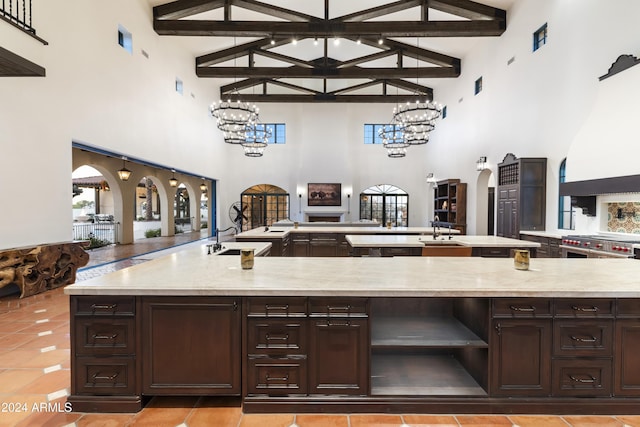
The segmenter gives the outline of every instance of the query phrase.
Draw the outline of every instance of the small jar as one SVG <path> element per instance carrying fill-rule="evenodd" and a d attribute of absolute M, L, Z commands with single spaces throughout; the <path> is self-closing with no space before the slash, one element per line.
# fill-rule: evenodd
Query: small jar
<path fill-rule="evenodd" d="M 519 270 L 529 270 L 529 261 L 530 257 L 529 250 L 516 249 L 514 252 L 514 267 Z"/>
<path fill-rule="evenodd" d="M 241 265 L 242 269 L 246 270 L 248 269 L 252 269 L 254 264 L 254 249 L 241 249 L 240 254 Z"/>

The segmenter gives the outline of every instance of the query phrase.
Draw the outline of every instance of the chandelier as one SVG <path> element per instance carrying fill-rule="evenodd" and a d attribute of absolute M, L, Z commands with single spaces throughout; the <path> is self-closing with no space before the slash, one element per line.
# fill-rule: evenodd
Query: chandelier
<path fill-rule="evenodd" d="M 240 101 L 238 93 L 236 91 L 236 98 L 233 102 L 230 97 L 226 102 L 221 100 L 217 103 L 210 105 L 210 113 L 216 120 L 217 127 L 223 132 L 224 142 L 232 144 L 243 144 L 245 140 L 246 127 L 251 125 L 257 121 L 259 109 L 254 105 Z"/>
<path fill-rule="evenodd" d="M 268 146 L 268 141 L 272 134 L 271 128 L 268 128 L 263 124 L 258 121 L 247 125 L 245 129 L 245 138 L 243 143 L 241 144 L 244 150 L 245 156 L 252 157 L 261 157 L 264 153 L 264 149 Z"/>
<path fill-rule="evenodd" d="M 404 129 L 406 142 L 410 145 L 418 145 L 427 143 L 429 139 L 429 134 L 435 127 L 435 120 L 440 117 L 442 108 L 439 104 L 429 101 L 421 103 L 418 99 L 414 104 L 408 103 L 404 105 L 400 105 L 393 110 L 393 122 L 400 125 Z"/>
<path fill-rule="evenodd" d="M 383 141 L 383 145 L 387 151 L 387 155 L 392 158 L 406 157 L 407 148 L 410 144 L 406 141 L 404 128 L 398 124 L 391 123 L 382 127 L 379 131 L 379 135 Z"/>

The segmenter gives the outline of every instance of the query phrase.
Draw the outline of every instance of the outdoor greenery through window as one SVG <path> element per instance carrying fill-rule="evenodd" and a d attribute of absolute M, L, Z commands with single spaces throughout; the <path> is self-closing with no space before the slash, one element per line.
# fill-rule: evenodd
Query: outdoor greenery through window
<path fill-rule="evenodd" d="M 541 47 L 546 44 L 547 36 L 547 24 L 545 23 L 542 27 L 535 31 L 533 35 L 533 51 L 537 50 Z"/>
<path fill-rule="evenodd" d="M 558 223 L 558 228 L 571 230 L 575 229 L 575 212 L 571 204 L 571 196 L 559 196 Z M 566 159 L 564 159 L 560 165 L 559 174 L 559 183 L 564 183 L 566 179 Z"/>

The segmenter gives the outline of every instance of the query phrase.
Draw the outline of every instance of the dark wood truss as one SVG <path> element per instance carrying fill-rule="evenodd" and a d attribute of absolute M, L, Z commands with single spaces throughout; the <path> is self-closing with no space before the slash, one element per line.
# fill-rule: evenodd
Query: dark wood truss
<path fill-rule="evenodd" d="M 253 41 L 197 57 L 195 63 L 197 76 L 204 78 L 227 78 L 242 79 L 220 87 L 222 98 L 226 99 L 244 89 L 252 88 L 253 94 L 243 93 L 241 99 L 252 102 L 403 102 L 416 99 L 416 95 L 430 99 L 434 98 L 432 89 L 407 80 L 422 78 L 455 78 L 461 74 L 461 61 L 457 58 L 408 44 L 394 39 L 404 37 L 489 37 L 501 35 L 506 29 L 506 11 L 469 0 L 402 0 L 329 19 L 329 0 L 325 0 L 325 17 L 318 17 L 254 0 L 178 0 L 153 8 L 154 28 L 159 35 L 183 36 L 238 37 L 256 37 Z M 315 39 L 324 42 L 324 56 L 312 60 L 306 60 L 277 53 L 274 48 L 290 43 L 294 37 L 298 40 Z M 375 53 L 340 61 L 328 56 L 328 41 L 336 37 L 351 40 L 378 49 Z M 278 20 L 242 21 L 232 19 L 232 6 L 260 13 Z M 416 21 L 369 21 L 397 12 L 414 8 L 420 11 Z M 355 79 L 368 81 L 331 91 L 327 90 L 327 80 Z M 464 20 L 429 21 L 429 8 L 464 18 Z M 216 9 L 222 9 L 224 18 L 220 20 L 184 19 Z M 323 91 L 290 82 L 308 79 L 324 79 Z M 395 57 L 395 67 L 362 66 L 366 63 L 388 57 Z M 257 56 L 274 59 L 285 65 L 267 67 L 254 65 Z M 288 88 L 292 94 L 278 94 L 268 91 L 275 86 Z M 365 88 L 376 88 L 378 94 L 366 95 L 353 93 Z M 230 60 L 234 60 L 234 66 L 219 65 Z M 417 66 L 417 61 L 422 61 L 430 66 Z M 412 94 L 397 94 L 399 89 Z"/>

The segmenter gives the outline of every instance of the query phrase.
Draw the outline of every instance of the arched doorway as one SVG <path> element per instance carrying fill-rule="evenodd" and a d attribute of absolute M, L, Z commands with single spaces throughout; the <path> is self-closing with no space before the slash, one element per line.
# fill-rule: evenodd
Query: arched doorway
<path fill-rule="evenodd" d="M 475 235 L 495 235 L 495 177 L 490 169 L 485 169 L 480 172 L 477 181 L 476 216 L 476 226 Z"/>
<path fill-rule="evenodd" d="M 249 188 L 242 192 L 240 206 L 234 205 L 230 210 L 230 219 L 238 224 L 241 223 L 241 230 L 244 231 L 263 226 L 269 226 L 278 221 L 290 218 L 290 201 L 289 194 L 281 188 L 270 184 L 260 184 Z"/>
<path fill-rule="evenodd" d="M 365 219 L 375 221 L 385 225 L 388 221 L 394 226 L 400 226 L 404 227 L 408 226 L 409 202 L 409 196 L 405 191 L 398 187 L 388 184 L 381 184 L 375 186 L 369 187 L 360 194 L 360 219 Z"/>

